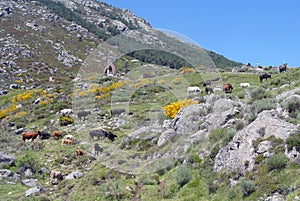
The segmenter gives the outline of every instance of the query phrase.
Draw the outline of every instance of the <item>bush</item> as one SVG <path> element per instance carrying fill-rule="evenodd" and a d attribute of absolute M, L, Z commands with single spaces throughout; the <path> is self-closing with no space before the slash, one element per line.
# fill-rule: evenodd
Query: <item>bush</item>
<path fill-rule="evenodd" d="M 191 180 L 192 176 L 190 169 L 186 166 L 182 166 L 180 167 L 175 171 L 174 176 L 175 179 L 177 183 L 180 187 L 182 187 L 186 184 Z"/>
<path fill-rule="evenodd" d="M 27 169 L 31 169 L 34 173 L 35 172 L 38 170 L 39 166 L 39 164 L 37 160 L 33 157 L 31 152 L 25 152 L 25 153 L 17 158 L 16 157 L 15 163 L 16 167 L 22 171 Z"/>
<path fill-rule="evenodd" d="M 266 163 L 267 163 L 268 170 L 271 171 L 276 169 L 279 170 L 285 168 L 287 164 L 287 159 L 285 155 L 281 154 L 278 154 L 274 155 L 267 159 Z"/>
<path fill-rule="evenodd" d="M 255 89 L 250 92 L 252 99 L 256 100 L 260 100 L 265 98 L 270 97 L 270 94 L 266 92 L 266 90 L 262 88 L 259 88 Z"/>
<path fill-rule="evenodd" d="M 235 127 L 237 131 L 240 130 L 242 130 L 244 127 L 245 126 L 243 121 L 241 120 L 239 120 L 236 125 Z"/>
<path fill-rule="evenodd" d="M 293 149 L 294 146 L 299 153 L 300 151 L 300 131 L 295 132 L 297 133 L 292 134 L 288 137 L 286 141 L 287 145 L 287 147 L 289 151 Z"/>
<path fill-rule="evenodd" d="M 255 187 L 253 182 L 249 180 L 242 180 L 240 184 L 241 190 L 244 197 L 248 196 L 249 195 L 253 192 L 255 191 Z"/>
<path fill-rule="evenodd" d="M 186 99 L 182 100 L 178 100 L 177 102 L 174 102 L 162 108 L 165 110 L 165 114 L 168 118 L 172 118 L 173 119 L 180 109 L 191 105 L 198 104 L 198 101 L 194 101 L 190 99 Z"/>
<path fill-rule="evenodd" d="M 297 114 L 299 114 L 300 110 L 300 100 L 298 98 L 294 98 L 290 100 L 289 100 L 285 107 L 289 113 L 291 117 L 296 118 L 297 118 Z"/>
<path fill-rule="evenodd" d="M 70 124 L 73 124 L 74 122 L 74 120 L 70 117 L 65 116 L 61 116 L 59 119 L 59 122 L 61 126 L 66 126 Z"/>

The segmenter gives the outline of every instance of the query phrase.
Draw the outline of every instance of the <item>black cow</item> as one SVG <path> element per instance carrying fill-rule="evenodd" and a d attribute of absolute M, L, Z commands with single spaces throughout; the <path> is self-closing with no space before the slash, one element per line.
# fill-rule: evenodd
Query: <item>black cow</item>
<path fill-rule="evenodd" d="M 206 87 L 205 90 L 206 94 L 210 94 L 209 93 L 211 94 L 214 93 L 213 89 L 210 87 Z"/>
<path fill-rule="evenodd" d="M 116 135 L 111 132 L 106 132 L 106 137 L 113 142 L 115 138 L 116 137 L 118 137 Z"/>
<path fill-rule="evenodd" d="M 78 115 L 78 118 L 80 122 L 82 117 L 83 117 L 84 122 L 85 120 L 85 118 L 90 114 L 92 113 L 89 111 L 79 111 L 77 115 Z"/>
<path fill-rule="evenodd" d="M 204 82 L 202 86 L 204 87 L 209 86 L 211 86 L 211 80 L 208 80 Z"/>
<path fill-rule="evenodd" d="M 112 109 L 111 111 L 111 115 L 114 116 L 118 116 L 126 111 L 124 110 L 126 109 Z"/>
<path fill-rule="evenodd" d="M 98 141 L 101 137 L 106 137 L 107 134 L 105 133 L 107 132 L 101 129 L 98 130 L 93 130 L 89 131 L 89 134 L 92 140 L 93 139 L 94 141 L 94 137 L 97 137 Z"/>
<path fill-rule="evenodd" d="M 271 78 L 271 75 L 267 73 L 266 73 L 259 75 L 260 81 L 261 82 L 263 82 L 263 78 L 264 79 L 268 80 L 266 79 Z"/>
<path fill-rule="evenodd" d="M 51 135 L 50 134 L 50 133 L 43 131 L 42 130 L 40 137 L 42 140 L 47 139 L 49 139 Z"/>
<path fill-rule="evenodd" d="M 280 66 L 279 67 L 279 73 L 284 72 L 287 70 L 287 64 L 286 63 Z"/>
<path fill-rule="evenodd" d="M 102 149 L 98 143 L 95 143 L 94 147 L 95 155 L 96 156 L 100 155 L 99 154 L 99 152 L 103 152 L 103 147 Z"/>

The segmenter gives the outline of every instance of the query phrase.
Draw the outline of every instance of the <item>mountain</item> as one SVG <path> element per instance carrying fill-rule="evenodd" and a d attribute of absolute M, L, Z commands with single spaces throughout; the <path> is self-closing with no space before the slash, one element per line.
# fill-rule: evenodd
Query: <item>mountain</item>
<path fill-rule="evenodd" d="M 131 37 L 132 42 L 126 39 L 124 47 L 129 51 L 134 51 L 140 47 L 128 48 L 128 42 L 132 45 L 139 45 L 147 42 L 148 46 L 143 48 L 162 49 L 166 52 L 174 53 L 179 52 L 179 57 L 185 57 L 192 54 L 195 57 L 199 57 L 196 49 L 190 45 L 163 33 L 152 29 L 149 23 L 144 19 L 138 18 L 128 10 L 123 10 L 110 6 L 103 2 L 80 0 L 59 0 L 55 1 L 49 0 L 21 0 L 11 1 L 7 0 L 0 3 L 0 12 L 1 25 L 0 36 L 1 50 L 0 48 L 1 58 L 0 67 L 3 74 L 2 85 L 7 88 L 8 83 L 14 80 L 22 80 L 24 84 L 30 82 L 34 83 L 37 82 L 41 83 L 51 75 L 58 71 L 63 76 L 58 79 L 64 79 L 72 75 L 66 75 L 63 69 L 76 72 L 76 69 L 80 68 L 84 61 L 92 50 L 105 41 L 109 41 L 113 43 L 120 39 L 118 35 L 122 34 Z M 240 63 L 233 62 L 210 51 L 204 50 L 200 50 L 201 54 L 205 54 L 206 60 L 213 60 L 208 62 L 201 62 L 205 65 L 213 65 L 219 68 L 241 66 Z M 160 59 L 147 58 L 148 53 L 140 54 L 134 54 L 133 52 L 131 56 L 135 56 L 140 60 L 164 65 L 168 65 L 174 68 L 178 68 L 190 64 L 174 61 L 169 61 L 169 56 L 163 57 L 161 53 L 153 53 L 157 56 L 161 56 Z M 37 78 L 31 75 L 37 71 L 40 76 Z M 141 44 L 135 44 L 136 41 Z M 198 64 L 199 62 L 190 65 Z"/>

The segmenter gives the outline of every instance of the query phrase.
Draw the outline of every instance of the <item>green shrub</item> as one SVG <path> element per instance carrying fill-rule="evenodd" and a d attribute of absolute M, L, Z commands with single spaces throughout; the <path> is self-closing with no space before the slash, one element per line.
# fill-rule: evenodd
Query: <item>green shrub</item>
<path fill-rule="evenodd" d="M 175 179 L 177 183 L 180 187 L 182 187 L 186 184 L 191 180 L 192 176 L 190 169 L 186 166 L 182 166 L 180 167 L 175 171 L 174 176 Z"/>
<path fill-rule="evenodd" d="M 197 163 L 201 163 L 202 160 L 201 159 L 198 154 L 194 153 L 196 154 L 189 154 L 188 157 L 187 161 L 191 164 Z"/>
<path fill-rule="evenodd" d="M 300 100 L 297 98 L 292 98 L 292 99 L 288 101 L 288 102 L 285 106 L 285 110 L 286 108 L 289 113 L 291 117 L 296 118 L 297 118 L 300 111 Z"/>
<path fill-rule="evenodd" d="M 255 108 L 254 106 L 255 110 L 256 114 L 257 114 L 264 110 L 270 110 L 275 108 L 276 106 L 275 102 L 272 100 L 267 100 L 269 101 L 263 100 L 258 100 L 260 101 L 256 101 L 254 104 Z"/>
<path fill-rule="evenodd" d="M 34 172 L 36 172 L 38 170 L 39 166 L 39 162 L 33 157 L 31 152 L 30 151 L 26 151 L 23 155 L 20 155 L 17 159 L 16 157 L 15 163 L 16 167 L 20 169 L 20 168 L 26 170 L 26 169 L 30 169 Z"/>
<path fill-rule="evenodd" d="M 259 100 L 270 97 L 270 95 L 267 91 L 266 93 L 266 90 L 262 88 L 259 88 L 255 89 L 250 91 L 250 92 L 252 99 L 257 100 Z"/>
<path fill-rule="evenodd" d="M 228 193 L 227 198 L 230 200 L 232 200 L 237 197 L 237 192 L 233 189 L 229 190 Z"/>
<path fill-rule="evenodd" d="M 253 182 L 249 180 L 242 180 L 240 184 L 241 190 L 244 197 L 248 196 L 249 195 L 255 191 L 255 187 Z"/>
<path fill-rule="evenodd" d="M 218 187 L 218 186 L 214 181 L 210 180 L 207 185 L 208 185 L 208 190 L 210 194 L 215 193 L 217 191 Z"/>
<path fill-rule="evenodd" d="M 287 145 L 287 147 L 289 151 L 293 149 L 294 146 L 299 153 L 300 149 L 300 131 L 298 131 L 296 132 L 295 133 L 290 135 L 287 139 L 286 141 Z"/>
<path fill-rule="evenodd" d="M 237 131 L 240 130 L 242 130 L 244 127 L 245 126 L 243 121 L 241 120 L 239 120 L 236 125 L 235 127 Z"/>
<path fill-rule="evenodd" d="M 241 93 L 236 96 L 240 99 L 244 99 L 245 97 L 245 93 Z"/>
<path fill-rule="evenodd" d="M 285 155 L 283 154 L 276 154 L 272 156 L 266 160 L 266 163 L 269 171 L 275 170 L 275 169 L 279 170 L 285 168 L 287 164 L 287 159 Z"/>
<path fill-rule="evenodd" d="M 264 156 L 261 154 L 259 154 L 254 158 L 255 164 L 259 164 L 262 163 L 263 159 L 264 161 Z"/>

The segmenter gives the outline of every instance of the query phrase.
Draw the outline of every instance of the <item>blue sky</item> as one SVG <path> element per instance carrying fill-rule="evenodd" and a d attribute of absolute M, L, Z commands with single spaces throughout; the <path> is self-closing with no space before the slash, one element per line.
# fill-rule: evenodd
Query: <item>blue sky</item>
<path fill-rule="evenodd" d="M 137 16 L 145 19 L 150 23 L 153 28 L 170 30 L 184 35 L 192 40 L 201 47 L 223 55 L 232 60 L 244 63 L 250 62 L 253 66 L 258 63 L 263 66 L 277 66 L 287 61 L 288 66 L 299 67 L 300 63 L 300 0 L 248 0 L 244 1 L 238 0 L 188 0 L 184 1 L 168 0 L 102 0 L 103 2 L 119 8 L 127 8 Z"/>

